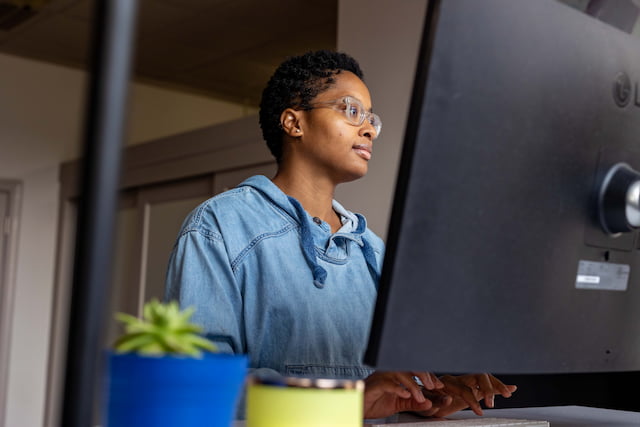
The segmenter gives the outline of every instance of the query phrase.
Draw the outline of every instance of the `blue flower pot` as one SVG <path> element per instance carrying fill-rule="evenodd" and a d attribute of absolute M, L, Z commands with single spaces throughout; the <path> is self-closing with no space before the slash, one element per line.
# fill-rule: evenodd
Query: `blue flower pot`
<path fill-rule="evenodd" d="M 245 380 L 247 369 L 247 357 L 242 355 L 207 354 L 200 359 L 174 356 L 148 357 L 131 354 L 121 355 L 110 353 L 106 381 L 106 394 L 105 427 L 172 427 L 189 427 L 193 426 L 228 427 L 232 425 L 236 405 Z"/>

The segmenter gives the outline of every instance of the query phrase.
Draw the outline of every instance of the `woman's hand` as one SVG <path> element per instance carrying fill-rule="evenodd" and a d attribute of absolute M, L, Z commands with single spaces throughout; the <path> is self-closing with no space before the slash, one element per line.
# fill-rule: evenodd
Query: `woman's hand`
<path fill-rule="evenodd" d="M 433 405 L 431 408 L 421 411 L 415 411 L 424 416 L 444 417 L 450 414 L 469 407 L 476 415 L 482 415 L 482 409 L 479 402 L 484 400 L 486 407 L 493 408 L 495 395 L 500 395 L 507 398 L 518 388 L 514 385 L 506 385 L 492 375 L 484 373 L 485 374 L 474 374 L 455 376 L 447 375 L 440 377 L 440 381 L 444 384 L 444 387 L 434 390 L 423 390 L 423 394 L 431 401 L 437 400 L 439 396 L 445 395 L 451 398 L 448 404 Z"/>
<path fill-rule="evenodd" d="M 375 372 L 365 379 L 364 406 L 364 419 L 382 418 L 393 415 L 398 412 L 409 411 L 421 413 L 430 409 L 450 406 L 453 400 L 449 395 L 437 393 L 432 396 L 426 397 L 423 390 L 437 391 L 442 389 L 446 386 L 433 374 L 424 372 Z M 415 378 L 419 379 L 423 386 L 416 382 Z"/>

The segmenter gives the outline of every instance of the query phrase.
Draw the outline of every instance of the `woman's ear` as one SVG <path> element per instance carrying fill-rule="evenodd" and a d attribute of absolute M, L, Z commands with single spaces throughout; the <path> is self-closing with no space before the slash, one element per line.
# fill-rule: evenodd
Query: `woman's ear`
<path fill-rule="evenodd" d="M 280 122 L 284 132 L 288 135 L 295 138 L 302 136 L 302 131 L 299 119 L 300 111 L 295 110 L 290 108 L 286 108 L 282 113 L 280 117 Z"/>

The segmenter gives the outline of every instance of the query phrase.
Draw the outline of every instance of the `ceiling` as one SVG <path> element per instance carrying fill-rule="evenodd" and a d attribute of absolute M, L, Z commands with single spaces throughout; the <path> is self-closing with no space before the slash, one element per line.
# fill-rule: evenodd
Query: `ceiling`
<path fill-rule="evenodd" d="M 335 48 L 336 42 L 337 0 L 139 0 L 134 66 L 135 81 L 255 106 L 259 103 L 261 91 L 274 69 L 286 56 L 322 48 Z M 87 69 L 87 56 L 91 43 L 93 0 L 0 0 L 0 53 L 55 63 L 81 69 Z"/>

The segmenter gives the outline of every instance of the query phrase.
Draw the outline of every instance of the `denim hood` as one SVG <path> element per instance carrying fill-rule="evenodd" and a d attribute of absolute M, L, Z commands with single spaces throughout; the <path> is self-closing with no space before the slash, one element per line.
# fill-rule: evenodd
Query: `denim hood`
<path fill-rule="evenodd" d="M 313 275 L 313 282 L 316 287 L 320 288 L 324 287 L 327 275 L 326 271 L 317 261 L 319 255 L 330 255 L 334 239 L 348 239 L 354 241 L 361 249 L 374 282 L 378 283 L 379 276 L 375 252 L 371 244 L 365 235 L 367 231 L 366 219 L 362 215 L 348 211 L 336 200 L 332 201 L 334 211 L 339 214 L 343 226 L 326 241 L 321 234 L 313 232 L 320 226 L 324 231 L 330 230 L 330 226 L 318 218 L 312 218 L 304 209 L 298 200 L 283 193 L 271 180 L 264 176 L 258 175 L 250 178 L 241 183 L 238 187 L 250 187 L 261 193 L 297 223 L 299 227 L 302 251 Z"/>

